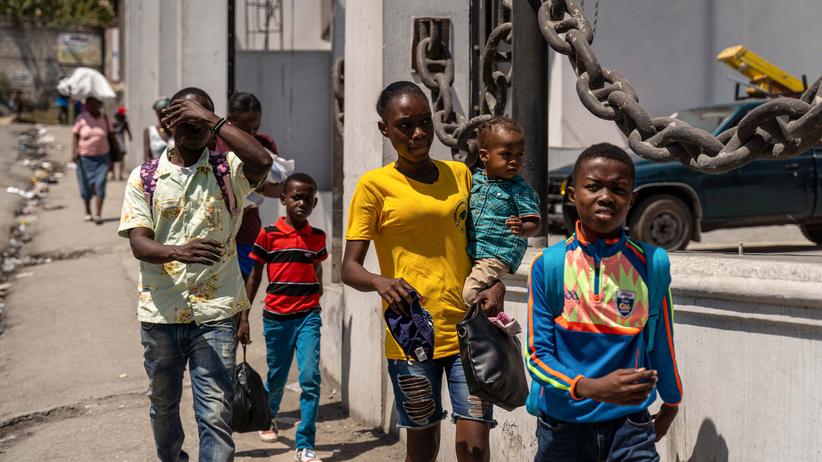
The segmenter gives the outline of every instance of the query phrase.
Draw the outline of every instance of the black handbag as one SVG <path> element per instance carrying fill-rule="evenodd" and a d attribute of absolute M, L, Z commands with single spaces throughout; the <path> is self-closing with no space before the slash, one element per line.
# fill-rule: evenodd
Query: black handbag
<path fill-rule="evenodd" d="M 457 329 L 461 360 L 470 394 L 478 397 L 489 403 L 496 405 L 508 411 L 524 406 L 529 392 L 519 340 L 491 324 L 484 312 L 478 304 L 474 304 L 469 309 L 464 319 L 457 325 Z"/>
<path fill-rule="evenodd" d="M 255 431 L 263 431 L 271 428 L 271 419 L 267 393 L 260 376 L 245 360 L 247 346 L 243 345 L 243 362 L 236 367 L 236 379 L 232 404 L 233 415 L 232 420 L 232 430 L 239 433 Z"/>

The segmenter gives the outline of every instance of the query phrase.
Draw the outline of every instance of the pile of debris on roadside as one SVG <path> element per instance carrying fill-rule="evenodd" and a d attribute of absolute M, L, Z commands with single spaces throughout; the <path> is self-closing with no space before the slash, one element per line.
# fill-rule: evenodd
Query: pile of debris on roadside
<path fill-rule="evenodd" d="M 6 187 L 6 192 L 20 197 L 20 202 L 15 211 L 16 218 L 10 228 L 8 244 L 0 257 L 0 333 L 4 331 L 3 315 L 5 308 L 5 299 L 11 287 L 11 280 L 31 276 L 32 273 L 16 272 L 22 267 L 51 262 L 51 257 L 23 255 L 22 250 L 25 244 L 31 240 L 31 225 L 37 221 L 37 211 L 43 209 L 48 210 L 62 207 L 49 207 L 44 202 L 49 192 L 49 185 L 56 183 L 64 176 L 65 165 L 47 159 L 50 150 L 61 148 L 55 144 L 55 139 L 45 127 L 38 126 L 18 133 L 18 149 L 17 162 L 31 169 L 30 181 L 22 185 Z"/>

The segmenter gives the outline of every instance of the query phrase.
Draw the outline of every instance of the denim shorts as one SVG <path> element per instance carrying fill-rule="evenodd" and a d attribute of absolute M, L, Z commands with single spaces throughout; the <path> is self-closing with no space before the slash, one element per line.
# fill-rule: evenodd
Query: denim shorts
<path fill-rule="evenodd" d="M 388 359 L 388 371 L 392 382 L 395 399 L 395 406 L 398 416 L 397 428 L 422 429 L 434 426 L 446 417 L 447 412 L 443 410 L 441 391 L 443 374 L 445 374 L 452 408 L 452 420 L 464 419 L 485 422 L 491 429 L 497 424 L 493 417 L 493 406 L 477 397 L 470 395 L 459 355 L 447 357 L 420 362 Z"/>

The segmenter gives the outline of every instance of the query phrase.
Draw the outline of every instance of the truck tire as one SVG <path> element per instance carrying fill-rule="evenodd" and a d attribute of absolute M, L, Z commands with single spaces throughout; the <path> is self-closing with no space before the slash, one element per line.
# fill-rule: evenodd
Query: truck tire
<path fill-rule="evenodd" d="M 675 196 L 663 194 L 649 197 L 642 200 L 631 213 L 629 220 L 630 235 L 637 239 L 668 250 L 680 250 L 685 248 L 690 241 L 693 233 L 693 218 L 691 210 L 682 200 Z"/>
<path fill-rule="evenodd" d="M 819 245 L 822 245 L 822 224 L 816 224 L 812 225 L 800 225 L 800 229 L 803 235 L 809 240 Z"/>

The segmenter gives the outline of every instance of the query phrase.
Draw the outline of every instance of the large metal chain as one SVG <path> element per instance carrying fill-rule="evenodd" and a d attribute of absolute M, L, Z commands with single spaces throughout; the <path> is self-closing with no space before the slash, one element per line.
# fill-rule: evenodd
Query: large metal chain
<path fill-rule="evenodd" d="M 338 134 L 343 137 L 344 131 L 344 58 L 341 57 L 336 59 L 332 66 L 333 106 L 334 123 Z"/>
<path fill-rule="evenodd" d="M 487 39 L 482 56 L 482 80 L 484 88 L 480 114 L 468 120 L 454 110 L 452 87 L 454 76 L 454 61 L 449 51 L 442 41 L 441 32 L 434 22 L 419 25 L 419 41 L 414 51 L 416 66 L 423 84 L 431 90 L 434 104 L 433 121 L 436 135 L 443 144 L 451 148 L 453 158 L 472 166 L 477 161 L 476 130 L 480 124 L 494 116 L 503 114 L 506 106 L 508 91 L 512 81 L 511 63 L 511 53 L 500 51 L 502 42 L 511 43 L 512 23 L 508 21 L 497 25 Z M 510 0 L 502 5 L 510 11 Z M 507 71 L 502 70 L 507 65 Z"/>
<path fill-rule="evenodd" d="M 623 76 L 611 69 L 602 67 L 591 46 L 593 32 L 588 21 L 574 0 L 544 0 L 538 12 L 538 18 L 543 36 L 553 50 L 568 57 L 577 75 L 576 91 L 583 105 L 594 115 L 605 120 L 613 120 L 627 137 L 631 149 L 641 157 L 658 162 L 677 160 L 695 170 L 707 173 L 722 173 L 743 166 L 756 159 L 782 159 L 798 155 L 818 143 L 822 136 L 822 76 L 799 99 L 780 97 L 764 103 L 749 112 L 736 127 L 731 128 L 716 136 L 671 117 L 651 117 L 639 104 L 635 90 Z"/>

